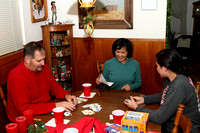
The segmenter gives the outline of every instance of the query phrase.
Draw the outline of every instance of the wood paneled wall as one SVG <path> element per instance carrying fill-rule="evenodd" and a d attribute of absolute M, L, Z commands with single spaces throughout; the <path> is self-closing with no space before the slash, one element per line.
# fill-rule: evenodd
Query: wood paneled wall
<path fill-rule="evenodd" d="M 15 52 L 2 56 L 0 56 L 0 86 L 3 82 L 4 84 L 7 79 L 8 74 L 10 70 L 11 70 L 16 66 L 23 61 L 23 50 L 20 50 Z"/>
<path fill-rule="evenodd" d="M 4 84 L 5 82 L 6 84 L 8 74 L 10 70 L 14 68 L 16 66 L 21 62 L 22 62 L 23 58 L 23 50 L 20 50 L 3 56 L 0 56 L 0 85 Z M 0 99 L 0 132 L 2 133 L 6 133 L 5 126 L 10 122 L 7 117 L 6 111 L 3 105 L 2 99 Z"/>
<path fill-rule="evenodd" d="M 103 63 L 107 60 L 113 58 L 112 51 L 112 45 L 116 38 L 90 38 L 92 39 L 84 38 L 74 38 L 73 43 L 72 50 L 73 66 L 74 72 L 73 79 L 75 80 L 75 84 L 73 90 L 82 90 L 81 84 L 87 82 L 91 82 L 93 85 L 93 87 L 96 87 L 95 80 L 97 76 L 96 61 L 99 61 L 99 63 Z M 165 39 L 129 39 L 134 45 L 133 58 L 137 60 L 140 64 L 142 79 L 142 86 L 140 92 L 147 94 L 153 94 L 162 90 L 163 82 L 160 78 L 156 71 L 155 66 L 155 60 L 156 62 L 155 56 L 158 51 L 165 48 Z M 23 50 L 19 50 L 19 51 L 8 54 L 0 57 L 0 85 L 6 81 L 9 71 L 17 65 L 23 60 Z"/>
<path fill-rule="evenodd" d="M 82 89 L 81 84 L 87 82 L 93 83 L 92 84 L 94 89 L 96 86 L 95 80 L 97 76 L 96 61 L 99 61 L 99 63 L 103 63 L 107 60 L 112 58 L 113 57 L 112 52 L 112 46 L 113 42 L 118 38 L 89 38 L 91 39 L 85 38 L 74 38 L 73 49 L 72 53 L 73 61 L 74 67 L 73 65 L 74 73 L 75 85 L 72 90 L 80 90 Z M 157 52 L 165 48 L 165 39 L 129 39 L 134 45 L 133 58 L 137 60 L 140 64 L 142 80 L 142 86 L 140 90 L 138 91 L 144 94 L 153 94 L 159 92 L 161 92 L 163 87 L 163 81 L 158 74 L 156 70 L 155 63 L 156 59 L 155 56 Z"/>

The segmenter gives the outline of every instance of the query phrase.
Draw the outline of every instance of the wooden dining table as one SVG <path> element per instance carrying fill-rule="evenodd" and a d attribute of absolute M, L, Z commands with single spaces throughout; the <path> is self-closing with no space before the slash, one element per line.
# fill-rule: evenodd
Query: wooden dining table
<path fill-rule="evenodd" d="M 99 111 L 101 112 L 95 112 L 95 114 L 91 115 L 87 115 L 90 117 L 94 117 L 98 119 L 102 123 L 107 123 L 105 122 L 113 123 L 113 120 L 110 120 L 110 116 L 112 113 L 112 111 L 118 109 L 126 111 L 133 111 L 133 110 L 129 108 L 124 104 L 124 100 L 131 95 L 136 96 L 145 96 L 141 94 L 134 92 L 128 92 L 120 90 L 114 89 L 92 89 L 91 92 L 96 92 L 96 93 L 93 98 L 86 98 L 89 100 L 86 102 L 84 102 L 77 105 L 75 111 L 71 112 L 72 115 L 70 116 L 65 116 L 64 119 L 66 119 L 70 120 L 69 125 L 72 125 L 79 121 L 82 117 L 86 116 L 81 111 L 86 109 L 82 107 L 82 106 L 86 104 L 93 103 L 98 103 L 103 108 Z M 161 130 L 161 126 L 150 121 L 149 121 L 147 125 L 147 130 L 152 131 L 156 131 L 160 132 Z M 39 119 L 44 122 L 48 122 L 50 120 L 54 117 L 51 113 L 47 113 L 49 114 L 38 115 L 34 116 L 34 118 Z M 144 105 L 139 105 L 141 106 L 149 109 L 156 110 L 160 107 L 159 106 L 158 104 L 148 105 L 142 104 Z M 76 91 L 71 93 L 74 95 L 77 97 L 78 97 L 84 92 L 82 91 Z"/>

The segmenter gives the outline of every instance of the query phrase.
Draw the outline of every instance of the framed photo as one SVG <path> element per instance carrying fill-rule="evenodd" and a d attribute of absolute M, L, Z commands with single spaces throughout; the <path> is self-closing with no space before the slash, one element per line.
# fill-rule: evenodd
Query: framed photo
<path fill-rule="evenodd" d="M 47 0 L 30 0 L 31 17 L 32 23 L 34 23 L 47 20 L 48 16 L 47 9 Z"/>
<path fill-rule="evenodd" d="M 157 0 L 144 0 L 140 1 L 143 3 L 141 3 L 142 7 L 142 10 L 156 10 L 157 8 Z"/>
<path fill-rule="evenodd" d="M 93 18 L 94 18 L 94 28 L 97 29 L 133 29 L 133 0 L 99 0 L 95 3 L 95 7 L 92 11 L 88 12 L 91 13 Z M 84 28 L 81 26 L 83 17 L 87 16 L 87 12 L 83 10 L 85 9 L 79 8 L 79 29 L 80 29 Z M 78 7 L 80 7 L 80 3 L 78 1 Z"/>

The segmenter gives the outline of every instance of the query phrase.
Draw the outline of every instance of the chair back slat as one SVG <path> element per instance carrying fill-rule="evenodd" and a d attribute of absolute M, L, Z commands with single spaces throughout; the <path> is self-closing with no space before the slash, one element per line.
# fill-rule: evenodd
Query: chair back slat
<path fill-rule="evenodd" d="M 172 133 L 178 133 L 178 127 L 180 126 L 183 131 L 183 133 L 190 133 L 192 125 L 192 123 L 190 119 L 185 115 L 183 113 L 185 106 L 186 105 L 180 104 L 179 104 L 176 116 L 174 123 L 174 127 L 172 131 Z"/>
<path fill-rule="evenodd" d="M 200 82 L 196 82 L 196 90 L 199 97 L 200 99 Z"/>
<path fill-rule="evenodd" d="M 98 60 L 96 63 L 97 65 L 97 74 L 100 75 L 103 71 L 104 64 L 99 64 Z"/>
<path fill-rule="evenodd" d="M 3 89 L 2 90 L 2 86 L 0 86 L 0 98 L 2 99 L 3 105 L 4 105 L 6 110 L 7 110 L 7 104 L 6 100 Z"/>

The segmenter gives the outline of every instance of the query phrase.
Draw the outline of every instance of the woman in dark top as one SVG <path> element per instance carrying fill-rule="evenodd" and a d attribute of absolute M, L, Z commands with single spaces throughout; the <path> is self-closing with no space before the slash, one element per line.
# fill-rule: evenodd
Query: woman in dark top
<path fill-rule="evenodd" d="M 162 93 L 160 93 L 148 96 L 142 97 L 130 96 L 131 100 L 130 102 L 124 101 L 125 104 L 129 107 L 139 112 L 145 112 L 149 113 L 149 120 L 155 123 L 160 124 L 161 124 L 161 129 L 162 133 L 171 133 L 172 129 L 173 129 L 176 113 L 178 106 L 178 104 L 184 104 L 185 106 L 184 114 L 191 119 L 192 123 L 192 126 L 191 133 L 198 133 L 200 125 L 200 105 L 198 96 L 195 88 L 193 84 L 191 79 L 187 75 L 183 75 L 183 68 L 182 61 L 180 56 L 175 50 L 171 49 L 165 49 L 157 53 L 156 57 L 157 61 L 156 64 L 157 68 L 157 72 L 160 74 L 161 78 L 166 78 L 164 85 L 164 89 Z M 157 103 L 161 104 L 159 109 L 155 111 L 141 107 L 137 106 L 140 104 L 144 104 L 142 103 L 149 104 L 153 104 Z"/>

